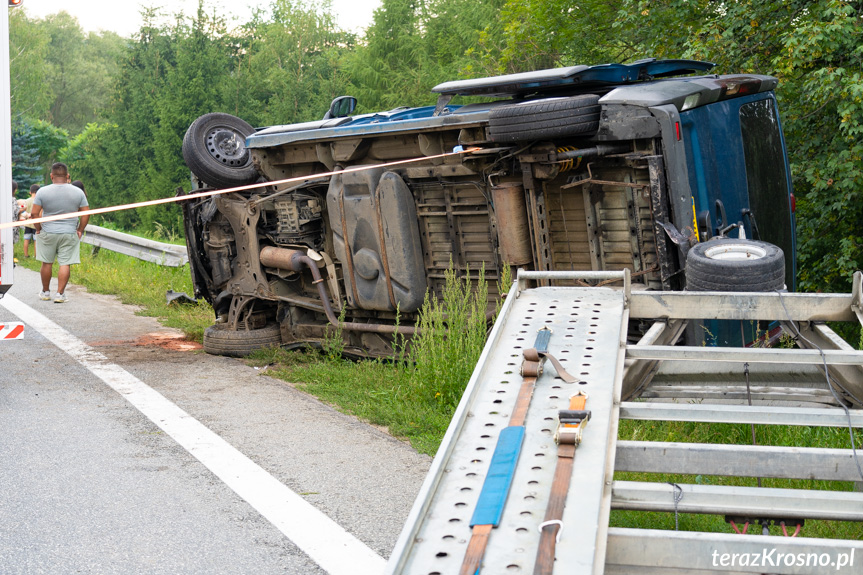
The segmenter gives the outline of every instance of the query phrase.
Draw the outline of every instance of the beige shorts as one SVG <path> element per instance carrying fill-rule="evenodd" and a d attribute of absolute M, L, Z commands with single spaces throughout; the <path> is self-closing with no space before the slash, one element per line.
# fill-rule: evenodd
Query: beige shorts
<path fill-rule="evenodd" d="M 42 262 L 49 263 L 53 263 L 56 259 L 58 264 L 62 266 L 67 265 L 80 264 L 80 240 L 76 232 L 69 234 L 50 234 L 43 231 L 36 235 L 36 259 Z"/>

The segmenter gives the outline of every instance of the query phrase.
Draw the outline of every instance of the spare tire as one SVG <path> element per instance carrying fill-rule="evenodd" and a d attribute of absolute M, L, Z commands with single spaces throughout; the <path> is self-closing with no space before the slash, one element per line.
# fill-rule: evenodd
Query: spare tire
<path fill-rule="evenodd" d="M 778 246 L 765 242 L 749 240 L 725 238 L 719 238 L 697 244 L 688 251 L 685 267 L 687 291 L 761 292 L 785 289 L 785 265 L 784 254 Z"/>
<path fill-rule="evenodd" d="M 544 99 L 503 106 L 492 109 L 489 115 L 489 138 L 495 142 L 512 142 L 559 138 L 566 136 L 595 134 L 598 128 L 601 108 L 598 95 L 586 94 L 571 97 Z"/>
<path fill-rule="evenodd" d="M 203 350 L 209 354 L 236 357 L 244 357 L 259 349 L 281 345 L 281 331 L 278 324 L 271 324 L 259 329 L 249 330 L 231 330 L 227 324 L 216 324 L 204 330 L 203 343 Z"/>
<path fill-rule="evenodd" d="M 208 185 L 218 188 L 227 188 L 254 183 L 258 178 L 258 174 L 252 162 L 251 155 L 245 144 L 246 138 L 254 132 L 254 128 L 242 119 L 224 113 L 210 113 L 197 118 L 189 127 L 184 137 L 182 145 L 182 154 L 187 165 L 193 174 Z"/>

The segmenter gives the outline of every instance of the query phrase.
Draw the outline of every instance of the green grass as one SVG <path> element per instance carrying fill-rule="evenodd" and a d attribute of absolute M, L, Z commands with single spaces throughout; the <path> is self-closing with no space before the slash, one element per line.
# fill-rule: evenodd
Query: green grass
<path fill-rule="evenodd" d="M 683 422 L 664 422 L 621 420 L 618 438 L 624 440 L 751 445 L 751 426 L 744 424 L 714 424 Z M 756 426 L 756 442 L 761 445 L 835 448 L 850 449 L 850 440 L 848 428 L 789 426 L 765 426 Z M 618 472 L 614 475 L 616 480 L 757 487 L 757 478 L 682 475 Z M 674 530 L 674 514 L 615 510 L 611 514 L 610 525 L 616 527 L 632 527 Z M 807 520 L 801 532 L 801 536 L 856 540 L 863 539 L 863 525 L 849 522 Z M 679 529 L 683 531 L 722 532 L 734 532 L 723 516 L 690 514 L 679 514 Z M 761 486 L 775 488 L 844 491 L 854 491 L 854 483 L 807 480 L 790 480 L 764 478 Z M 863 434 L 858 431 L 854 434 L 859 456 L 863 458 L 860 446 Z M 782 535 L 780 527 L 771 527 L 771 535 Z"/>
<path fill-rule="evenodd" d="M 165 292 L 170 288 L 177 292 L 185 292 L 192 297 L 193 289 L 188 265 L 175 268 L 162 266 L 106 250 L 101 250 L 94 256 L 89 245 L 81 244 L 81 264 L 72 267 L 71 283 L 83 286 L 95 293 L 116 295 L 123 303 L 140 306 L 139 314 L 157 318 L 166 326 L 180 329 L 190 339 L 201 342 L 205 328 L 213 323 L 214 316 L 211 306 L 202 300 L 196 305 L 167 305 Z M 31 244 L 30 258 L 23 258 L 23 241 L 14 246 L 14 252 L 20 266 L 36 271 L 40 269 L 41 263 L 35 260 Z M 54 265 L 54 274 L 52 282 L 56 282 L 57 266 Z"/>
<path fill-rule="evenodd" d="M 382 361 L 367 360 L 355 362 L 339 358 L 332 358 L 318 351 L 291 351 L 276 349 L 256 352 L 251 359 L 254 365 L 274 364 L 266 374 L 292 383 L 299 388 L 344 412 L 355 416 L 374 425 L 384 427 L 393 436 L 407 440 L 417 451 L 431 455 L 435 453 L 451 419 L 454 409 L 440 401 L 431 401 L 418 395 L 406 372 L 411 368 L 404 364 L 396 365 Z"/>

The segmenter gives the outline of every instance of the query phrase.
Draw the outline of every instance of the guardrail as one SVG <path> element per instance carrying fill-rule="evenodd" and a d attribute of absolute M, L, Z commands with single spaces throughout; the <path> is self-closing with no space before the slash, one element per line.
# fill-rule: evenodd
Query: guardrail
<path fill-rule="evenodd" d="M 188 263 L 188 255 L 186 246 L 163 243 L 93 225 L 88 225 L 82 238 L 83 242 L 94 246 L 94 253 L 102 248 L 165 266 L 178 267 Z"/>

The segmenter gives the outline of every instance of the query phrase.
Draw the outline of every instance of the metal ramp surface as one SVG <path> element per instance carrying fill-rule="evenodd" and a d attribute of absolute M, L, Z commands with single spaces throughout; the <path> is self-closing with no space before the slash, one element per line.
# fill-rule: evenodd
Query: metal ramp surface
<path fill-rule="evenodd" d="M 863 493 L 846 489 L 863 480 L 849 442 L 849 449 L 728 445 L 617 440 L 619 419 L 862 428 L 863 412 L 838 406 L 863 397 L 863 353 L 854 350 L 818 321 L 858 321 L 861 305 L 860 275 L 855 275 L 854 295 L 812 294 L 734 294 L 631 291 L 628 272 L 522 272 L 504 306 L 386 569 L 391 574 L 444 575 L 459 573 L 471 535 L 470 523 L 501 429 L 505 428 L 522 380 L 519 371 L 523 349 L 531 347 L 537 331 L 547 326 L 553 331 L 548 349 L 579 382 L 566 384 L 549 365 L 538 379 L 525 424 L 525 436 L 500 524 L 492 530 L 479 573 L 491 574 L 532 573 L 557 458 L 554 437 L 559 411 L 567 408 L 570 395 L 580 390 L 587 392 L 591 418 L 578 448 L 555 555 L 555 573 L 615 574 L 634 573 L 863 573 L 863 541 L 833 540 L 756 534 L 712 533 L 609 527 L 610 509 L 724 515 L 769 522 L 828 519 L 863 523 Z M 709 348 L 674 345 L 688 323 L 700 318 L 737 319 L 742 321 L 777 320 L 807 349 Z M 841 482 L 836 490 L 785 489 L 662 482 L 660 474 L 830 480 Z M 543 282 L 620 279 L 624 289 L 601 287 L 528 287 L 529 281 Z M 652 324 L 639 342 L 626 343 L 630 319 Z M 614 481 L 614 471 L 656 474 L 657 481 Z M 656 398 L 646 401 L 620 401 L 640 397 Z M 833 391 L 828 387 L 825 370 L 830 374 Z"/>

